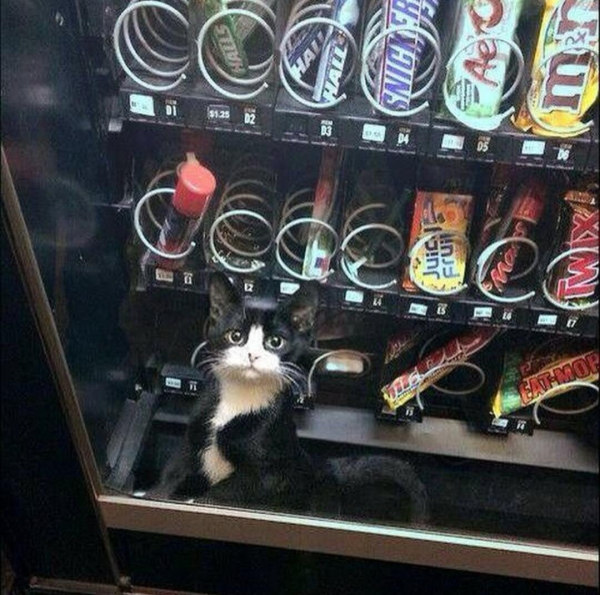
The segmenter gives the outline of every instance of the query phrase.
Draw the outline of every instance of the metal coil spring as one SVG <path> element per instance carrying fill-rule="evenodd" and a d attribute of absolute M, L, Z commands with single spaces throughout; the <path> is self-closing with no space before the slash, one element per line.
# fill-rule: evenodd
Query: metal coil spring
<path fill-rule="evenodd" d="M 587 301 L 576 298 L 572 300 L 567 299 L 563 300 L 557 297 L 552 295 L 548 287 L 548 283 L 554 269 L 559 263 L 566 259 L 578 254 L 595 254 L 596 256 L 592 264 L 590 262 L 590 267 L 598 268 L 598 257 L 599 251 L 598 247 L 575 247 L 562 252 L 552 259 L 545 268 L 545 276 L 542 282 L 542 289 L 544 296 L 552 305 L 563 310 L 572 311 L 580 311 L 595 308 L 599 302 L 597 296 L 598 280 L 596 279 L 594 286 L 596 293 L 596 298 Z"/>
<path fill-rule="evenodd" d="M 159 168 L 146 187 L 144 194 L 137 203 L 134 212 L 134 229 L 141 242 L 151 253 L 168 260 L 175 260 L 188 256 L 195 248 L 196 242 L 192 241 L 184 252 L 175 254 L 163 252 L 152 242 L 148 238 L 142 227 L 142 209 L 144 209 L 149 220 L 160 234 L 162 227 L 161 219 L 165 216 L 168 205 L 173 197 L 179 171 L 185 162 L 179 162 L 176 166 L 171 160 Z M 156 205 L 154 201 L 160 202 L 162 209 L 161 215 L 157 215 L 155 209 Z"/>
<path fill-rule="evenodd" d="M 397 283 L 397 267 L 402 259 L 404 251 L 404 244 L 401 232 L 399 231 L 400 213 L 394 213 L 395 192 L 393 188 L 385 184 L 373 184 L 363 196 L 357 191 L 345 210 L 344 222 L 342 228 L 341 258 L 340 265 L 343 272 L 354 284 L 367 289 L 377 290 L 390 287 Z M 361 268 L 389 273 L 390 279 L 378 284 L 374 284 L 361 279 L 359 272 Z M 372 199 L 376 196 L 376 202 Z"/>
<path fill-rule="evenodd" d="M 261 163 L 253 163 L 247 160 L 242 160 L 235 165 L 230 176 L 221 193 L 208 236 L 208 245 L 211 257 L 225 269 L 237 273 L 254 273 L 265 266 L 265 256 L 272 248 L 276 214 L 276 196 L 275 175 L 272 169 Z"/>
<path fill-rule="evenodd" d="M 206 82 L 218 93 L 227 98 L 235 100 L 248 100 L 257 96 L 269 86 L 266 80 L 272 72 L 274 64 L 275 40 L 275 13 L 264 0 L 223 0 L 224 9 L 208 18 L 200 29 L 197 39 L 197 45 L 199 49 L 197 54 L 198 66 Z M 248 64 L 247 71 L 244 75 L 235 75 L 227 71 L 223 64 L 216 58 L 213 49 L 214 39 L 211 34 L 213 27 L 227 17 L 232 17 L 235 29 L 245 32 L 240 36 L 242 44 L 253 29 L 252 22 L 263 31 L 270 43 L 271 49 L 269 56 L 265 59 L 253 64 Z M 234 86 L 244 88 L 255 87 L 249 91 L 240 92 L 223 87 L 223 83 L 228 83 Z M 212 39 L 213 43 L 207 43 L 208 38 Z"/>
<path fill-rule="evenodd" d="M 128 76 L 143 88 L 153 91 L 167 91 L 175 88 L 187 78 L 185 73 L 189 66 L 189 53 L 187 41 L 187 32 L 189 25 L 187 13 L 189 0 L 173 0 L 180 8 L 176 8 L 165 0 L 131 0 L 117 19 L 113 32 L 113 45 L 117 61 Z M 143 79 L 141 71 L 147 75 L 168 80 L 166 84 L 156 84 Z M 123 38 L 131 59 L 131 67 L 126 60 L 121 47 L 121 38 Z M 138 73 L 133 71 L 132 67 L 137 68 Z M 148 59 L 152 60 L 153 64 L 148 63 Z"/>
<path fill-rule="evenodd" d="M 275 240 L 276 246 L 276 259 L 283 270 L 292 276 L 301 280 L 307 281 L 316 279 L 305 275 L 302 271 L 308 239 L 309 228 L 311 224 L 321 227 L 323 231 L 331 234 L 335 245 L 332 256 L 336 253 L 339 246 L 339 236 L 335 229 L 328 223 L 312 217 L 312 213 L 314 205 L 314 186 L 301 184 L 299 188 L 292 189 L 285 198 L 280 216 L 279 231 Z M 334 271 L 331 270 L 316 280 L 323 280 Z"/>
<path fill-rule="evenodd" d="M 145 194 L 149 193 L 159 185 L 170 189 L 174 189 L 176 185 L 180 170 L 184 163 L 183 161 L 176 164 L 172 161 L 168 161 L 159 168 L 146 187 Z M 167 207 L 172 197 L 170 193 L 165 192 L 155 195 L 162 207 L 162 217 L 156 214 L 154 201 L 147 201 L 145 204 L 145 209 L 149 219 L 153 226 L 159 230 L 162 228 L 161 218 L 163 218 Z"/>
<path fill-rule="evenodd" d="M 307 107 L 317 109 L 325 109 L 337 105 L 346 99 L 345 93 L 330 101 L 321 103 L 308 98 L 312 96 L 316 84 L 307 82 L 303 77 L 311 68 L 307 68 L 303 73 L 296 72 L 292 66 L 290 53 L 299 42 L 314 36 L 315 43 L 319 43 L 316 36 L 320 34 L 320 45 L 325 37 L 328 28 L 332 27 L 342 33 L 349 43 L 351 50 L 351 59 L 345 66 L 340 86 L 342 90 L 352 79 L 357 65 L 358 47 L 355 38 L 345 26 L 332 19 L 333 4 L 331 0 L 300 0 L 295 2 L 289 15 L 283 37 L 280 46 L 279 76 L 282 84 L 288 93 L 297 101 Z M 320 52 L 322 47 L 318 47 L 315 53 L 316 58 Z"/>
<path fill-rule="evenodd" d="M 412 44 L 415 60 L 414 84 L 417 88 L 412 91 L 410 97 L 411 104 L 429 91 L 437 79 L 441 66 L 441 42 L 439 34 L 433 23 L 423 14 L 415 25 L 408 25 L 384 27 L 384 13 L 380 0 L 371 0 L 367 6 L 366 23 L 361 54 L 361 63 L 360 82 L 364 95 L 375 110 L 385 115 L 396 117 L 409 117 L 422 111 L 429 106 L 429 102 L 425 101 L 408 109 L 393 109 L 383 104 L 376 96 L 377 89 L 383 73 L 385 55 L 385 45 L 391 37 L 402 39 L 403 44 Z M 430 51 L 421 57 L 428 45 Z"/>

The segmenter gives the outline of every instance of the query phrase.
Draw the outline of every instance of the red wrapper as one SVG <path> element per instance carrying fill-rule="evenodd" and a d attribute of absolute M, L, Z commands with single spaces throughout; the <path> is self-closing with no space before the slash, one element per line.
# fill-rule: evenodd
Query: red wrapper
<path fill-rule="evenodd" d="M 590 250 L 575 253 L 559 261 L 554 269 L 550 284 L 550 292 L 558 301 L 584 300 L 593 296 L 598 283 L 599 267 L 599 258 L 598 253 Z M 560 246 L 560 254 L 572 249 L 580 249 L 584 248 L 597 249 L 599 244 L 599 213 L 596 196 L 589 192 L 573 191 L 568 192 L 564 199 L 564 209 L 563 213 L 567 223 L 562 226 L 564 239 Z"/>
<path fill-rule="evenodd" d="M 465 361 L 482 349 L 499 333 L 500 329 L 489 327 L 474 327 L 466 330 L 462 335 L 454 338 L 443 347 L 434 351 L 425 357 L 414 366 L 405 371 L 392 382 L 382 388 L 383 397 L 391 409 L 395 410 L 416 396 L 418 386 L 423 391 L 429 386 L 452 371 L 451 365 L 432 373 L 428 373 L 433 369 L 444 364 Z"/>

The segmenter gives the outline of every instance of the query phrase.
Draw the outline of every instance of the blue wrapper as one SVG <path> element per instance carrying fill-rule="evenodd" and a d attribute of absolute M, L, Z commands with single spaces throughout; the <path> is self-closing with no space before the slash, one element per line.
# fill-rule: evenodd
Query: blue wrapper
<path fill-rule="evenodd" d="M 321 52 L 325 37 L 325 29 L 323 25 L 309 25 L 300 30 L 291 40 L 288 45 L 287 54 L 290 65 L 290 69 L 296 78 L 301 78 L 310 68 L 315 63 Z M 325 16 L 323 11 L 319 11 L 309 15 L 311 18 L 317 16 L 321 17 Z"/>
<path fill-rule="evenodd" d="M 330 25 L 327 31 L 320 59 L 313 96 L 314 100 L 320 103 L 329 103 L 338 97 L 345 68 L 350 50 L 349 43 L 346 37 L 340 30 Z M 354 35 L 360 14 L 358 0 L 335 0 L 332 19 L 346 27 Z"/>
<path fill-rule="evenodd" d="M 377 83 L 377 97 L 380 104 L 387 108 L 401 111 L 409 108 L 411 98 L 413 90 L 413 83 L 426 43 L 422 37 L 418 38 L 415 34 L 409 32 L 389 35 L 385 39 Z M 394 26 L 422 26 L 423 17 L 433 21 L 439 4 L 439 0 L 384 0 L 382 16 L 382 30 Z"/>

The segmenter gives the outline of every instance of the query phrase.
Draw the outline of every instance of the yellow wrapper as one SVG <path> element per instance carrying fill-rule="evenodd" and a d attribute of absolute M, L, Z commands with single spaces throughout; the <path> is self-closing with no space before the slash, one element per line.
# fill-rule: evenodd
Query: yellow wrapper
<path fill-rule="evenodd" d="M 430 291 L 451 291 L 460 287 L 464 282 L 468 246 L 456 235 L 438 235 L 433 236 L 414 254 L 409 265 L 416 281 Z M 467 236 L 472 210 L 472 196 L 437 192 L 417 191 L 411 229 L 410 244 L 411 248 L 422 238 L 436 232 L 445 231 Z M 417 291 L 417 286 L 411 281 L 409 271 L 406 270 L 403 282 L 403 288 L 408 291 Z"/>
<path fill-rule="evenodd" d="M 598 0 L 546 0 L 544 13 L 531 73 L 531 85 L 520 109 L 512 121 L 520 130 L 532 131 L 537 135 L 566 138 L 579 135 L 589 129 L 581 123 L 584 114 L 594 103 L 598 96 L 598 65 L 595 57 L 583 48 L 598 49 Z M 562 52 L 571 46 L 575 49 Z"/>

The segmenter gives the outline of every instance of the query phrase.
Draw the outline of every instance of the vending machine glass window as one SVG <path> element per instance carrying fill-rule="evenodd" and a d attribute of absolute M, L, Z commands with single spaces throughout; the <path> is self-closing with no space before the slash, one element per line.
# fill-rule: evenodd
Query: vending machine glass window
<path fill-rule="evenodd" d="M 597 584 L 598 431 L 598 15 L 589 2 L 413 2 L 337 0 L 232 0 L 197 2 L 161 0 L 67 0 L 39 5 L 5 1 L 2 11 L 3 209 L 75 440 L 108 527 L 248 543 L 590 585 Z"/>

